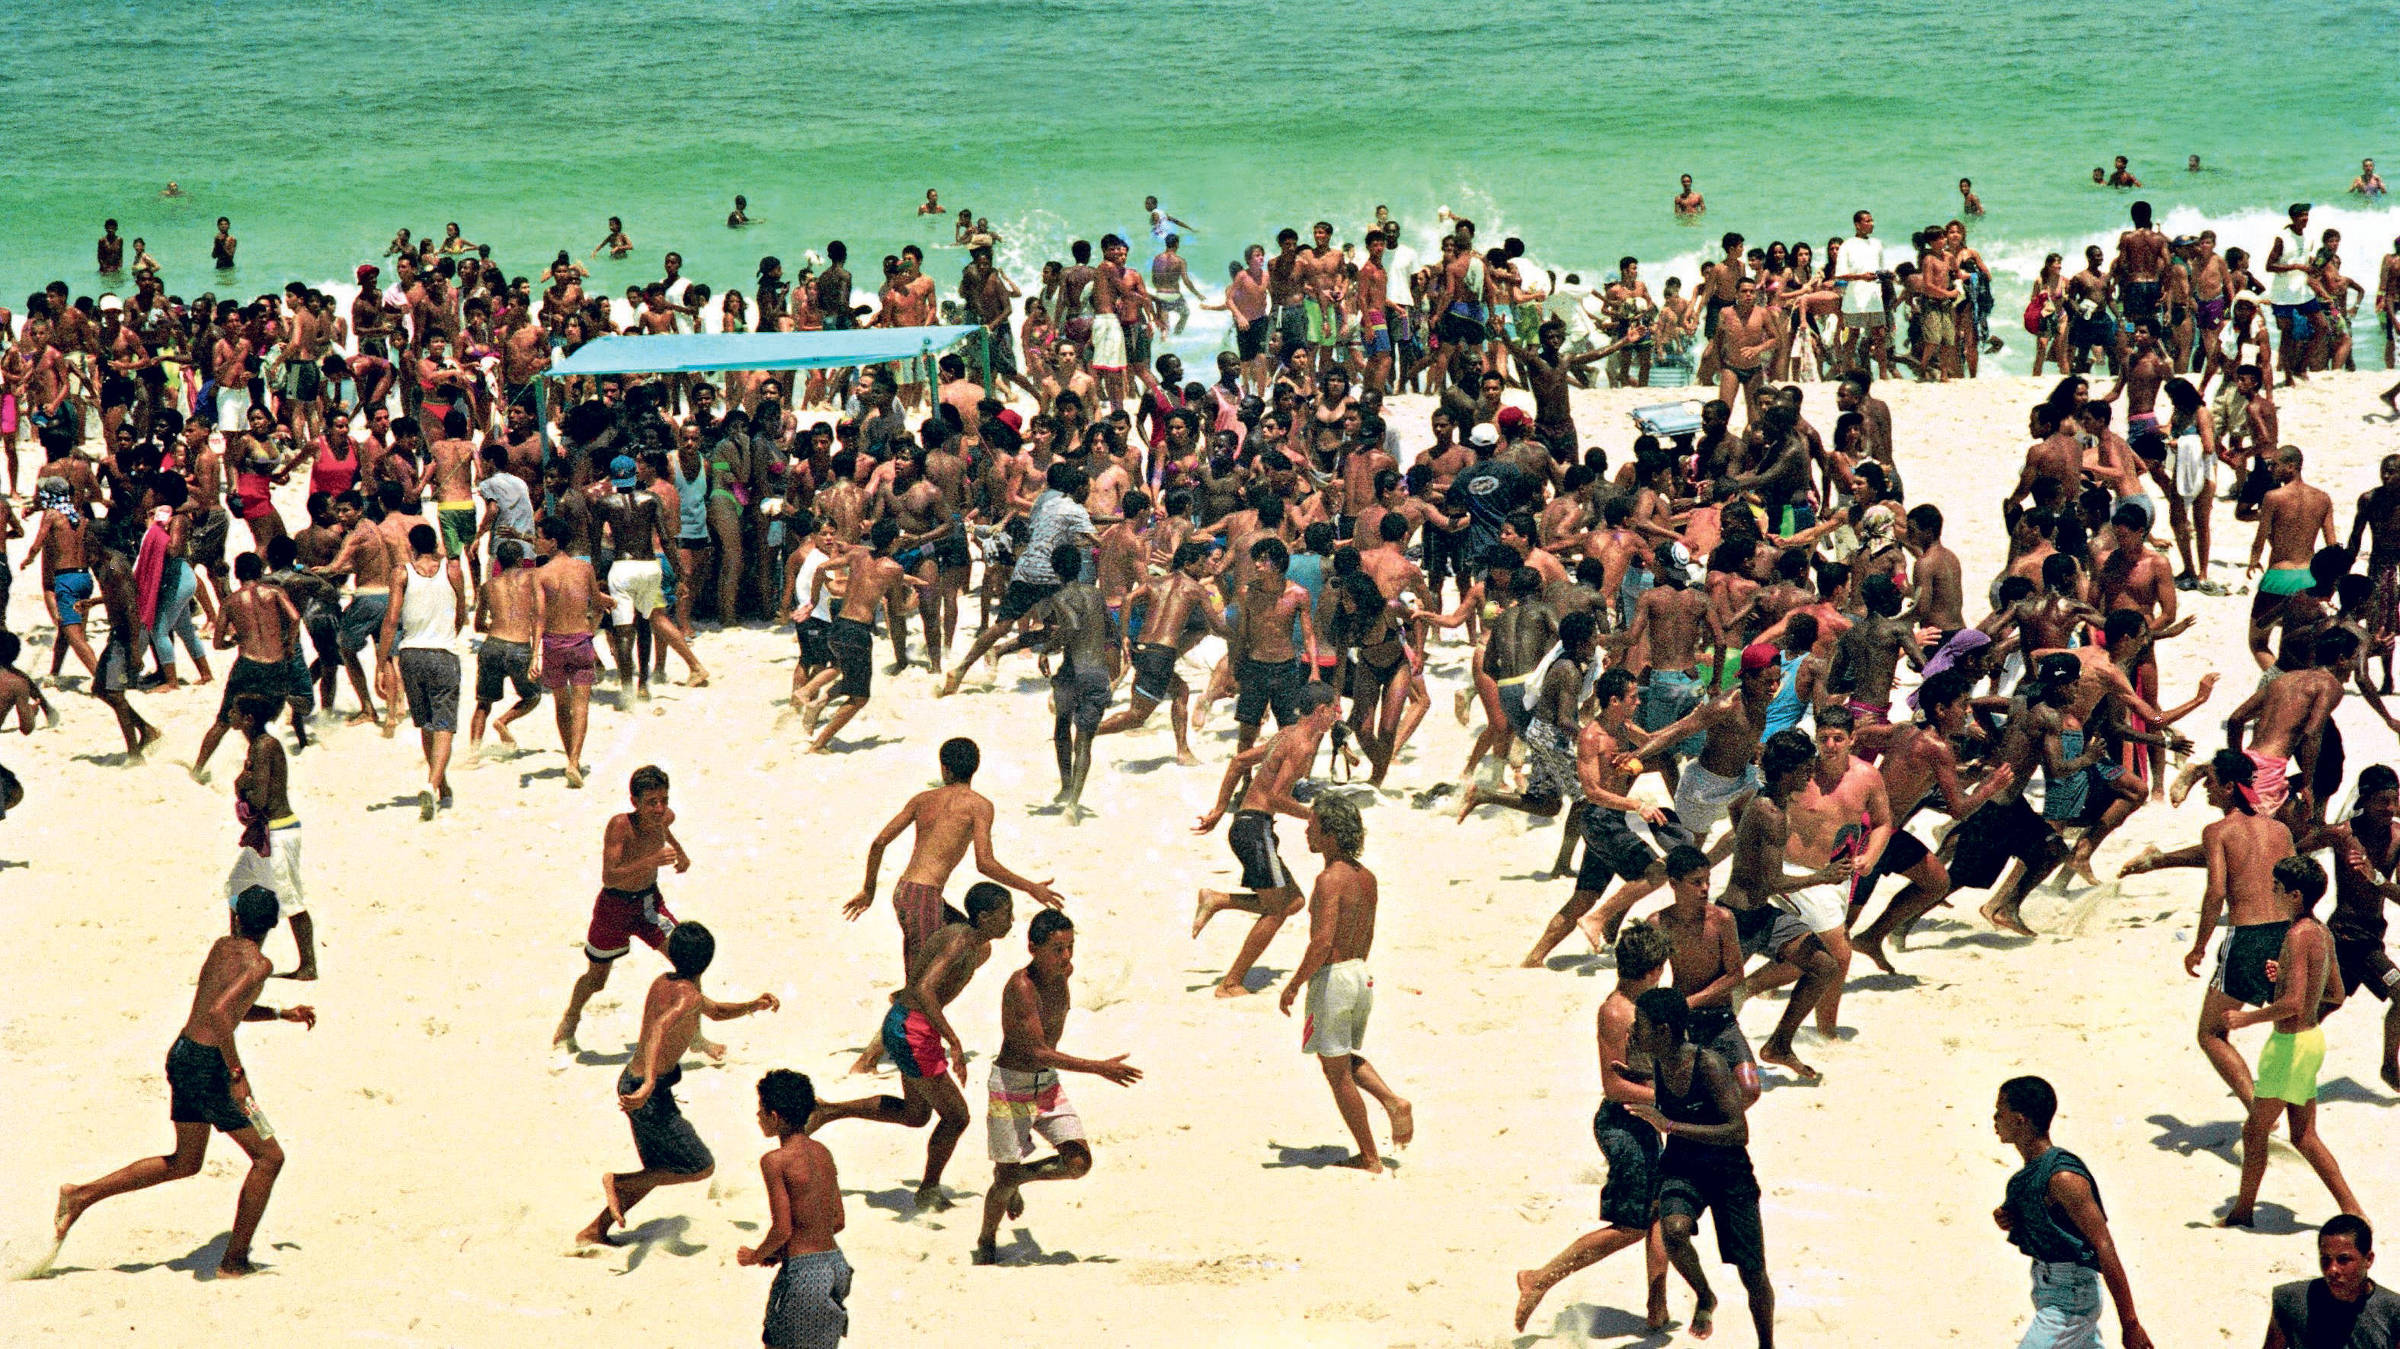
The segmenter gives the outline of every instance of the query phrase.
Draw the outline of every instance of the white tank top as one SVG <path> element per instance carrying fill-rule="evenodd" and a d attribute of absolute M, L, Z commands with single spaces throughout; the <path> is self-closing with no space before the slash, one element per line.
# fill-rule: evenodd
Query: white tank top
<path fill-rule="evenodd" d="M 399 619 L 397 649 L 453 649 L 456 639 L 456 599 L 443 569 L 429 577 L 418 571 L 412 563 Z"/>
<path fill-rule="evenodd" d="M 2268 301 L 2275 305 L 2296 305 L 2305 303 L 2314 296 L 2307 283 L 2307 274 L 2302 271 L 2278 271 L 2267 276 Z M 2279 262 L 2285 264 L 2299 264 L 2308 261 L 2309 250 L 2305 235 L 2287 228 L 2280 235 L 2284 250 Z"/>

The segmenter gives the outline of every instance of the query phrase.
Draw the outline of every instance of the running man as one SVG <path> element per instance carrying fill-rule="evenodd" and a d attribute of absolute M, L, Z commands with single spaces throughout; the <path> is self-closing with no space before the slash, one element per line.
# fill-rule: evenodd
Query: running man
<path fill-rule="evenodd" d="M 871 908 L 883 856 L 903 831 L 914 830 L 911 855 L 892 891 L 892 902 L 902 935 L 904 971 L 913 968 L 922 945 L 947 922 L 942 891 L 971 846 L 979 874 L 1056 911 L 1064 902 L 1046 880 L 1032 882 L 999 863 L 990 838 L 995 812 L 991 802 L 971 787 L 980 765 L 980 749 L 974 740 L 959 736 L 944 742 L 938 753 L 943 786 L 915 794 L 870 843 L 861 890 L 843 905 L 843 917 L 853 922 Z M 871 1066 L 876 1057 L 872 1052 L 863 1062 Z"/>
<path fill-rule="evenodd" d="M 1036 1181 L 1080 1179 L 1092 1169 L 1092 1153 L 1078 1113 L 1066 1097 L 1058 1075 L 1063 1071 L 1089 1073 L 1126 1087 L 1143 1076 L 1122 1054 L 1102 1061 L 1063 1054 L 1056 1049 L 1072 1004 L 1074 928 L 1064 911 L 1051 910 L 1035 914 L 1028 927 L 1029 964 L 1009 977 L 1002 989 L 1002 1047 L 989 1072 L 987 1126 L 995 1178 L 984 1199 L 982 1225 L 972 1261 L 980 1266 L 1000 1263 L 995 1237 L 1002 1217 L 1014 1220 L 1023 1214 L 1022 1186 Z M 1053 1156 L 1032 1161 L 1036 1137 L 1052 1145 Z"/>
<path fill-rule="evenodd" d="M 255 1002 L 272 967 L 259 947 L 279 917 L 276 896 L 260 887 L 238 895 L 232 906 L 234 933 L 215 940 L 199 974 L 191 1011 L 166 1059 L 176 1149 L 170 1156 L 144 1158 L 93 1182 L 61 1186 L 54 1230 L 60 1244 L 83 1213 L 100 1200 L 197 1175 L 202 1170 L 211 1129 L 228 1134 L 252 1160 L 215 1276 L 233 1279 L 257 1272 L 249 1259 L 253 1239 L 286 1156 L 257 1102 L 236 1047 L 236 1031 L 244 1021 L 285 1021 L 313 1029 L 316 1014 L 307 1004 L 278 1009 Z"/>
<path fill-rule="evenodd" d="M 1656 1104 L 1647 1073 L 1636 1075 L 1627 1066 L 1637 998 L 1660 985 L 1672 949 L 1666 933 L 1644 921 L 1629 925 L 1614 944 L 1617 983 L 1598 1008 L 1596 1031 L 1603 1101 L 1592 1122 L 1595 1138 L 1609 1169 L 1598 1201 L 1603 1227 L 1577 1238 L 1542 1268 L 1518 1271 L 1515 1328 L 1522 1333 L 1547 1291 L 1576 1272 L 1636 1243 L 1644 1243 L 1648 1303 L 1646 1321 L 1653 1332 L 1664 1328 L 1668 1320 L 1665 1280 L 1668 1260 L 1655 1216 L 1661 1141 L 1657 1131 L 1631 1113 L 1630 1104 Z"/>
<path fill-rule="evenodd" d="M 683 1075 L 679 1060 L 685 1047 L 699 1041 L 701 1019 L 726 1020 L 780 1008 L 772 992 L 741 1003 L 720 1003 L 704 995 L 699 981 L 715 955 L 714 935 L 701 923 L 676 924 L 664 947 L 671 969 L 657 976 L 646 994 L 639 1045 L 616 1081 L 617 1102 L 626 1113 L 642 1168 L 636 1172 L 603 1174 L 604 1206 L 599 1215 L 576 1236 L 577 1245 L 610 1245 L 609 1230 L 625 1225 L 627 1213 L 647 1194 L 661 1186 L 703 1181 L 713 1174 L 714 1157 L 680 1109 L 672 1091 Z"/>
<path fill-rule="evenodd" d="M 2242 1006 L 2259 1007 L 2277 1001 L 2274 976 L 2266 968 L 2281 953 L 2293 914 L 2275 868 L 2295 852 L 2290 830 L 2279 820 L 2257 814 L 2253 808 L 2252 761 L 2239 750 L 2219 750 L 2209 763 L 2206 798 L 2224 815 L 2201 831 L 2207 878 L 2195 940 L 2183 961 L 2188 976 L 2196 977 L 2221 916 L 2231 921 L 2202 1002 L 2197 1033 L 2202 1052 L 2247 1111 L 2253 1104 L 2254 1086 L 2250 1068 L 2229 1038 L 2228 1014 Z"/>
<path fill-rule="evenodd" d="M 756 1245 L 737 1249 L 737 1264 L 747 1267 L 773 1265 L 776 1271 L 766 1308 L 762 1342 L 769 1349 L 833 1349 L 847 1332 L 852 1271 L 834 1238 L 847 1225 L 837 1167 L 828 1149 L 804 1134 L 817 1098 L 807 1075 L 776 1068 L 760 1078 L 758 1122 L 763 1133 L 779 1141 L 759 1161 L 769 1206 L 769 1224 Z"/>
<path fill-rule="evenodd" d="M 2252 1227 L 2275 1123 L 2288 1114 L 2292 1147 L 2308 1162 L 2344 1214 L 2363 1215 L 2337 1161 L 2315 1128 L 2318 1079 L 2326 1048 L 2320 1022 L 2328 993 L 2339 1003 L 2330 933 L 2314 914 L 2329 881 L 2315 858 L 2296 854 L 2275 862 L 2271 872 L 2275 901 L 2294 916 L 2285 931 L 2277 959 L 2268 963 L 2266 974 L 2275 981 L 2275 1001 L 2252 1011 L 2226 1007 L 2221 1018 L 2225 1032 L 2272 1020 L 2276 1029 L 2260 1050 L 2254 1088 L 2243 1130 L 2240 1189 L 2221 1226 Z"/>
<path fill-rule="evenodd" d="M 1653 1104 L 1628 1103 L 1628 1111 L 1665 1135 L 1657 1213 L 1669 1258 L 1697 1295 L 1688 1333 L 1698 1340 L 1710 1336 L 1716 1303 L 1693 1244 L 1700 1215 L 1713 1211 L 1719 1260 L 1736 1268 L 1744 1284 L 1759 1349 L 1774 1349 L 1774 1294 L 1767 1273 L 1759 1188 L 1747 1149 L 1746 1102 L 1732 1070 L 1712 1051 L 1688 1042 L 1688 1007 L 1680 993 L 1655 987 L 1636 999 L 1636 1018 L 1629 1045 L 1633 1055 L 1654 1065 Z"/>
<path fill-rule="evenodd" d="M 1360 1052 L 1371 1010 L 1373 982 L 1365 964 L 1373 943 L 1378 897 L 1377 877 L 1359 861 L 1367 832 L 1357 805 L 1348 798 L 1328 795 L 1319 801 L 1309 819 L 1305 843 L 1324 862 L 1310 898 L 1310 944 L 1279 998 L 1279 1010 L 1288 1017 L 1303 986 L 1308 990 L 1302 1051 L 1317 1057 L 1337 1107 L 1356 1144 L 1358 1153 L 1338 1164 L 1381 1175 L 1384 1171 L 1361 1093 L 1374 1098 L 1388 1116 L 1394 1149 L 1404 1147 L 1414 1138 L 1413 1110 Z"/>
<path fill-rule="evenodd" d="M 595 897 L 584 946 L 588 967 L 574 985 L 567 1008 L 553 1037 L 553 1048 L 570 1056 L 582 1053 L 575 1037 L 585 1005 L 608 981 L 614 962 L 623 957 L 636 937 L 662 953 L 678 922 L 665 905 L 656 883 L 659 869 L 670 865 L 678 875 L 689 871 L 690 859 L 671 830 L 676 816 L 669 806 L 670 781 L 665 771 L 653 765 L 636 769 L 629 779 L 630 812 L 611 817 L 604 831 L 600 891 Z M 724 1047 L 696 1034 L 692 1044 L 713 1058 L 721 1059 Z"/>
<path fill-rule="evenodd" d="M 1218 912 L 1231 909 L 1258 916 L 1235 958 L 1215 987 L 1215 997 L 1226 998 L 1248 995 L 1247 975 L 1287 918 L 1302 907 L 1298 888 L 1280 857 L 1273 827 L 1277 813 L 1308 821 L 1313 812 L 1291 795 L 1292 785 L 1304 776 L 1338 713 L 1334 692 L 1322 682 L 1310 681 L 1294 697 L 1300 719 L 1281 728 L 1266 742 L 1241 751 L 1228 763 L 1216 803 L 1195 825 L 1194 833 L 1211 833 L 1239 788 L 1240 802 L 1228 841 L 1239 863 L 1244 893 L 1200 889 L 1192 932 L 1195 939 Z"/>
<path fill-rule="evenodd" d="M 953 1206 L 940 1184 L 942 1173 L 967 1127 L 969 1108 L 960 1087 L 966 1076 L 966 1050 L 944 1013 L 990 956 L 992 944 L 1013 928 L 1013 903 L 1008 888 L 986 880 L 971 886 L 965 897 L 965 919 L 947 923 L 924 942 L 911 962 L 904 987 L 893 993 L 880 1030 L 881 1047 L 901 1073 L 903 1093 L 819 1104 L 810 1135 L 836 1120 L 856 1118 L 914 1129 L 933 1122 L 922 1181 L 915 1194 L 916 1211 L 941 1211 Z"/>

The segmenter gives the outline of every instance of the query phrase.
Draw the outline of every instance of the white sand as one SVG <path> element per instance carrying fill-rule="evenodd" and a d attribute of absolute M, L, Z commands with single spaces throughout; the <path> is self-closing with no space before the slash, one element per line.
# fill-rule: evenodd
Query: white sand
<path fill-rule="evenodd" d="M 1434 712 L 1368 826 L 1384 897 L 1371 1057 L 1415 1104 L 1421 1133 L 1389 1179 L 1320 1167 L 1349 1146 L 1318 1073 L 1268 995 L 1229 1005 L 1206 994 L 1244 930 L 1235 916 L 1188 940 L 1194 886 L 1229 882 L 1224 836 L 1192 837 L 1230 748 L 1229 708 L 1200 740 L 1205 767 L 1175 768 L 1162 712 L 1148 732 L 1103 742 L 1085 827 L 1027 813 L 1055 790 L 1047 713 L 1027 659 L 1007 663 L 999 691 L 934 702 L 922 670 L 889 680 L 849 734 L 857 750 L 809 761 L 775 716 L 794 654 L 787 630 L 701 637 L 717 686 L 593 716 L 590 790 L 564 790 L 547 708 L 520 726 L 532 756 L 455 775 L 459 806 L 430 825 L 396 802 L 422 780 L 412 739 L 333 725 L 292 767 L 326 979 L 303 993 L 271 983 L 268 1002 L 313 1001 L 319 1027 L 249 1026 L 243 1054 L 291 1157 L 255 1248 L 264 1278 L 211 1283 L 239 1180 L 239 1151 L 217 1139 L 203 1177 L 101 1205 L 71 1235 L 53 1277 L 0 1293 L 9 1344 L 754 1345 L 769 1275 L 733 1262 L 764 1225 L 752 1083 L 773 1065 L 809 1071 L 829 1096 L 897 1089 L 843 1071 L 875 1027 L 899 960 L 888 900 L 855 927 L 838 919 L 872 830 L 935 774 L 934 747 L 954 733 L 981 740 L 1002 859 L 1063 889 L 1081 931 L 1069 1052 L 1130 1055 L 1150 1076 L 1131 1090 L 1073 1078 L 1098 1159 L 1088 1180 L 1036 1187 L 1003 1236 L 1025 1268 L 969 1266 L 985 1163 L 981 1060 L 970 1081 L 976 1117 L 947 1178 L 965 1202 L 946 1216 L 908 1216 L 924 1134 L 850 1122 L 827 1130 L 848 1194 L 854 1344 L 908 1346 L 1001 1336 L 1036 1344 L 1509 1345 L 1512 1278 L 1596 1223 L 1594 1014 L 1608 971 L 1510 969 L 1569 883 L 1536 879 L 1558 837 L 1488 811 L 1462 827 L 1407 806 L 1406 793 L 1456 774 L 1467 738 L 1449 713 L 1464 647 L 1438 650 Z M 1854 978 L 1841 1044 L 1802 1039 L 1825 1085 L 1773 1088 L 1750 1117 L 1785 1344 L 2012 1343 L 2027 1314 L 2023 1263 L 1987 1218 L 2015 1158 L 1989 1130 L 1996 1083 L 2019 1071 L 2050 1076 L 2065 1099 L 2055 1138 L 2092 1163 L 2150 1330 L 2169 1346 L 2255 1342 L 2272 1282 L 2313 1272 L 2312 1226 L 2333 1209 L 2296 1155 L 2278 1151 L 2253 1235 L 2210 1228 L 2235 1187 L 2236 1109 L 2190 1040 L 2201 986 L 2181 971 L 2201 885 L 2192 870 L 2031 902 L 2036 942 L 2001 939 L 1972 918 L 1979 893 L 1928 919 L 1898 978 Z M 215 689 L 136 698 L 169 738 L 150 767 L 125 771 L 106 710 L 66 693 L 64 729 L 0 744 L 31 798 L 0 827 L 0 882 L 15 939 L 2 946 L 0 1243 L 12 1268 L 46 1251 L 54 1187 L 169 1147 L 161 1064 L 204 949 L 224 929 L 219 887 L 233 847 L 229 746 L 208 789 L 181 773 L 216 701 Z M 632 1244 L 588 1259 L 565 1254 L 597 1206 L 599 1173 L 635 1162 L 604 1065 L 548 1072 L 546 1043 L 580 959 L 601 831 L 633 767 L 665 765 L 694 869 L 665 883 L 673 908 L 719 934 L 709 989 L 727 999 L 773 989 L 785 1010 L 723 1027 L 732 1063 L 686 1077 L 685 1107 L 721 1160 L 713 1183 L 663 1190 L 635 1211 Z M 1887 389 L 1911 490 L 1942 504 L 1976 592 L 2001 557 L 1996 501 L 2016 475 L 2035 380 L 1988 380 L 1968 387 Z M 2322 1128 L 2372 1215 L 2400 1215 L 2371 1005 L 2332 1019 Z M 2342 513 L 2397 441 L 2363 373 L 2285 395 L 2283 424 Z M 2213 668 L 2225 684 L 2188 726 L 2201 741 L 2251 684 L 2240 599 L 2190 597 L 2202 622 L 2163 653 L 2169 701 Z M 1639 1257 L 1627 1252 L 1555 1289 L 1531 1328 L 1558 1343 L 1638 1339 Z M 585 1019 L 584 1044 L 613 1063 L 634 1037 L 640 991 L 663 963 L 637 949 Z M 1024 958 L 1020 927 L 952 1013 L 979 1061 L 996 1050 L 1000 976 Z M 2189 842 L 2209 816 L 2197 794 L 2183 809 L 2145 808 L 2098 859 L 2108 873 L 2145 842 Z M 1584 432 L 1624 454 L 1631 391 L 1578 398 Z M 2340 710 L 2353 766 L 2391 758 L 2391 736 L 2352 698 Z M 1733 1270 L 1712 1264 L 1723 1343 L 1750 1343 Z M 48 636 L 28 572 L 10 614 L 45 667 Z M 2217 578 L 2237 585 L 2249 534 L 2220 509 Z M 1303 949 L 1297 921 L 1264 961 L 1280 977 Z M 1807 412 L 1829 427 L 1830 390 L 1811 387 Z M 1746 1014 L 1755 1042 L 1781 1003 Z M 1401 413 L 1417 444 L 1426 402 Z M 1292 829 L 1285 856 L 1313 876 Z"/>

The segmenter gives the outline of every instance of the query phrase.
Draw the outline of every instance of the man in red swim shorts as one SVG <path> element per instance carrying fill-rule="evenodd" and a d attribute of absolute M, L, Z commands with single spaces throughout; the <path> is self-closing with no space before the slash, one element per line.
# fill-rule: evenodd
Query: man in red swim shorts
<path fill-rule="evenodd" d="M 554 1035 L 553 1048 L 570 1057 L 581 1052 L 575 1038 L 584 1006 L 606 984 L 614 962 L 628 953 L 634 938 L 662 952 L 677 923 L 655 884 L 660 867 L 671 865 L 678 875 L 690 869 L 690 859 L 671 831 L 675 816 L 669 805 L 669 776 L 657 766 L 642 766 L 630 776 L 631 811 L 611 817 L 603 834 L 602 887 L 595 898 L 585 941 L 587 968 L 574 984 L 566 1010 Z M 714 1059 L 721 1059 L 724 1049 L 696 1031 L 691 1044 Z M 565 1066 L 563 1056 L 553 1069 Z"/>
<path fill-rule="evenodd" d="M 569 547 L 574 528 L 564 519 L 555 516 L 541 522 L 543 560 L 536 571 L 535 637 L 529 673 L 554 695 L 555 714 L 566 759 L 565 776 L 569 788 L 583 787 L 581 752 L 588 727 L 589 700 L 598 665 L 592 639 L 596 625 L 612 608 L 589 562 L 574 556 Z"/>

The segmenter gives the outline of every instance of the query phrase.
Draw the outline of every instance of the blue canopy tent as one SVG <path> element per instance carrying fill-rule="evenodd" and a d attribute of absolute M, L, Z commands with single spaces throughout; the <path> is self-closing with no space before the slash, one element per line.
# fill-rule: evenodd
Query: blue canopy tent
<path fill-rule="evenodd" d="M 927 383 L 937 382 L 931 367 L 936 357 L 972 340 L 990 390 L 989 330 L 978 324 L 914 327 L 874 328 L 832 331 L 712 334 L 655 334 L 599 337 L 552 365 L 537 384 L 535 417 L 548 444 L 547 385 L 550 379 L 636 373 L 693 373 L 735 370 L 829 369 L 923 361 Z"/>

